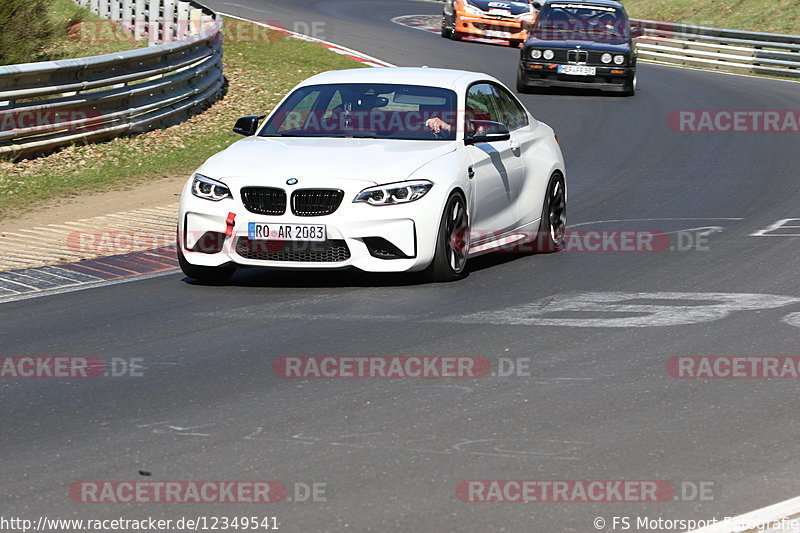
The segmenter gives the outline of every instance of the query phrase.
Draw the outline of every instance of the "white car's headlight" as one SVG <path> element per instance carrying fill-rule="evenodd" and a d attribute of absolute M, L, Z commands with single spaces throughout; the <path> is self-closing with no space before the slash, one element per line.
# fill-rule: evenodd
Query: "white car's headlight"
<path fill-rule="evenodd" d="M 468 3 L 465 3 L 465 11 L 470 14 L 475 15 L 483 15 L 484 13 L 481 9 Z"/>
<path fill-rule="evenodd" d="M 601 61 L 606 64 L 611 63 L 612 59 L 612 58 L 611 54 L 607 53 L 603 53 L 601 57 Z"/>
<path fill-rule="evenodd" d="M 372 205 L 391 205 L 412 202 L 417 200 L 425 195 L 433 186 L 432 182 L 425 180 L 417 180 L 415 181 L 399 182 L 367 188 L 358 193 L 353 202 L 358 203 L 362 202 Z"/>
<path fill-rule="evenodd" d="M 622 55 L 616 55 L 614 58 L 614 63 L 618 65 L 622 65 L 624 63 L 625 59 L 626 58 Z"/>
<path fill-rule="evenodd" d="M 213 201 L 219 201 L 228 198 L 232 198 L 230 190 L 224 183 L 218 181 L 196 173 L 193 180 L 192 187 L 192 193 L 197 197 Z"/>

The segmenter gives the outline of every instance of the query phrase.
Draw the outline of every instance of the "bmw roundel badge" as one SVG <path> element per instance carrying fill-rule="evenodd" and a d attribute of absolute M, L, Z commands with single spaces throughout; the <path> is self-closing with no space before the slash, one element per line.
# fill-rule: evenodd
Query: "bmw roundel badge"
<path fill-rule="evenodd" d="M 286 181 L 287 186 L 288 185 L 294 185 L 298 183 L 298 179 L 294 178 L 291 178 Z"/>

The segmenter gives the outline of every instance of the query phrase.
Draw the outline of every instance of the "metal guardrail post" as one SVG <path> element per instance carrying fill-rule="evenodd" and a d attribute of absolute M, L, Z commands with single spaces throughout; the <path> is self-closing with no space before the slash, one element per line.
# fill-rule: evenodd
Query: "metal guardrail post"
<path fill-rule="evenodd" d="M 124 35 L 134 35 L 133 14 L 133 0 L 122 0 L 121 11 L 121 19 L 122 31 Z"/>
<path fill-rule="evenodd" d="M 163 42 L 170 42 L 175 41 L 177 37 L 177 33 L 175 25 L 175 7 L 176 9 L 175 0 L 163 0 L 163 27 L 162 34 Z"/>
<path fill-rule="evenodd" d="M 178 32 L 178 39 L 184 38 L 190 35 L 190 30 L 189 26 L 190 20 L 190 14 L 191 4 L 185 1 L 179 0 L 177 4 L 177 17 L 176 15 Z"/>
<path fill-rule="evenodd" d="M 163 34 L 163 19 L 161 15 L 161 0 L 149 0 L 147 9 L 148 13 L 148 42 L 150 46 L 163 42 L 162 36 Z"/>
<path fill-rule="evenodd" d="M 106 19 L 110 18 L 110 6 L 111 0 L 100 0 L 99 4 L 99 8 L 98 15 L 102 18 L 106 18 Z"/>
<path fill-rule="evenodd" d="M 134 0 L 134 4 L 133 8 L 134 14 L 133 16 L 134 20 L 134 36 L 135 40 L 142 40 L 146 39 L 148 34 L 147 30 L 146 15 L 146 0 Z"/>
<path fill-rule="evenodd" d="M 199 35 L 203 30 L 202 23 L 203 11 L 200 9 L 190 9 L 190 35 Z"/>

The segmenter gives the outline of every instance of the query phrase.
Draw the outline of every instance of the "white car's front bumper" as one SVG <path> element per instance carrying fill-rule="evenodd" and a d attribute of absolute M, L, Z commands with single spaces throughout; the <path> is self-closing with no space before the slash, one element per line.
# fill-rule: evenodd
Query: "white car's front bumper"
<path fill-rule="evenodd" d="M 356 194 L 364 188 L 364 183 L 357 181 L 339 187 L 345 194 L 339 208 L 331 214 L 323 216 L 295 216 L 289 208 L 283 216 L 272 216 L 253 213 L 244 208 L 239 187 L 230 187 L 234 198 L 215 202 L 199 198 L 191 193 L 191 179 L 183 190 L 178 229 L 179 245 L 187 261 L 197 266 L 220 266 L 228 264 L 289 269 L 338 269 L 352 267 L 371 272 L 404 272 L 424 269 L 432 260 L 441 213 L 442 192 L 435 187 L 422 199 L 407 204 L 384 206 L 376 206 L 351 202 Z M 248 223 L 326 225 L 327 241 L 308 241 L 248 240 Z M 314 183 L 304 183 L 304 188 L 314 188 Z M 292 188 L 284 187 L 289 194 Z"/>

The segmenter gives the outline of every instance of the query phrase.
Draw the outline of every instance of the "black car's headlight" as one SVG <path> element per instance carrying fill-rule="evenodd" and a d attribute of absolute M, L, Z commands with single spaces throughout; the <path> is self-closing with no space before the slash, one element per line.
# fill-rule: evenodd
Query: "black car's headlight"
<path fill-rule="evenodd" d="M 367 203 L 371 205 L 392 205 L 411 202 L 415 201 L 424 196 L 433 186 L 432 182 L 425 180 L 410 181 L 393 183 L 367 188 L 358 193 L 353 201 L 355 203 Z"/>
<path fill-rule="evenodd" d="M 625 61 L 625 56 L 623 55 L 618 55 L 614 56 L 614 63 L 617 65 L 622 65 Z"/>
<path fill-rule="evenodd" d="M 542 56 L 542 51 L 538 49 L 531 49 L 529 54 L 531 59 L 540 59 Z"/>
<path fill-rule="evenodd" d="M 193 180 L 192 187 L 192 193 L 197 197 L 213 201 L 219 201 L 228 198 L 232 198 L 230 190 L 225 184 L 221 182 L 196 173 Z"/>

